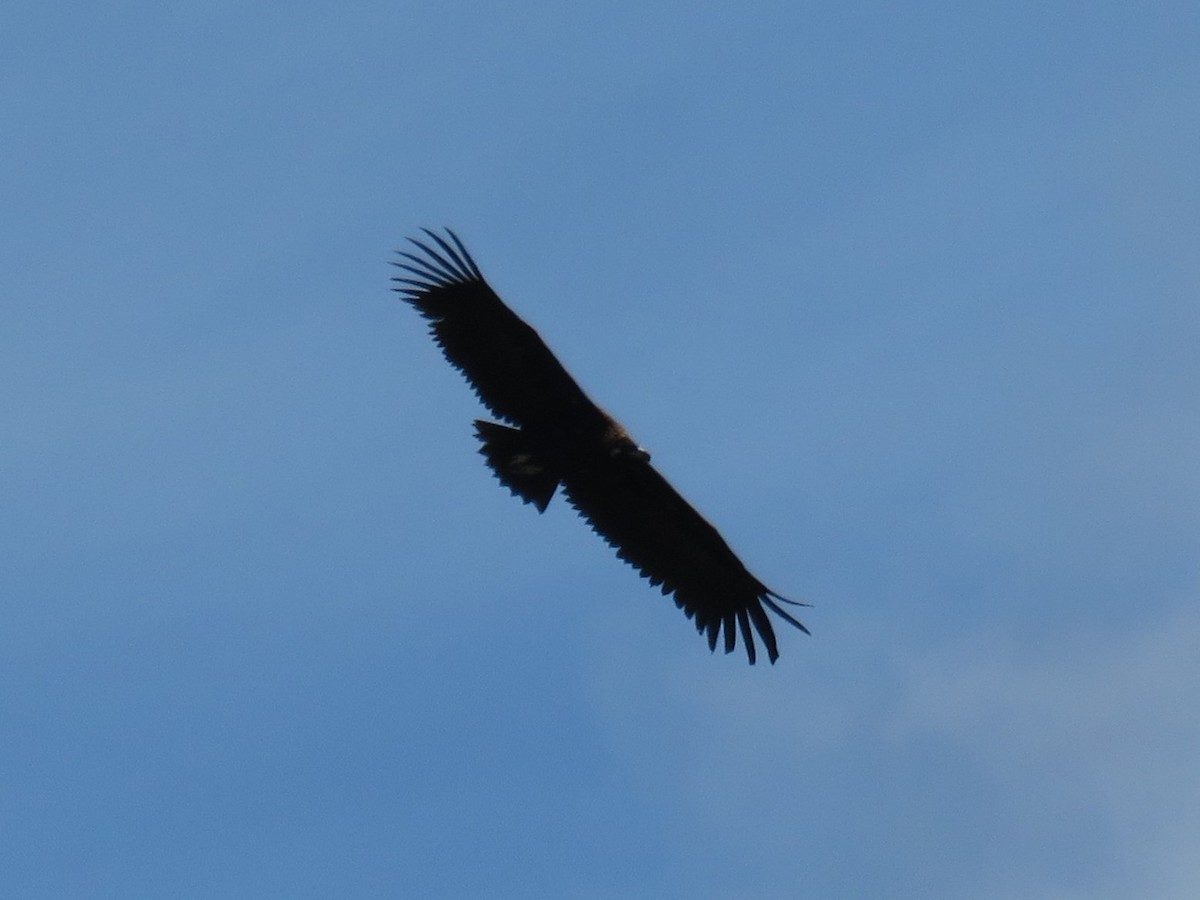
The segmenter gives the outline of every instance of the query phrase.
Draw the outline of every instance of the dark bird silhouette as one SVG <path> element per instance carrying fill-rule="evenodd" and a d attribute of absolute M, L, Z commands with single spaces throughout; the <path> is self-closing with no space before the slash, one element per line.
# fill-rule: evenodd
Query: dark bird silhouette
<path fill-rule="evenodd" d="M 726 654 L 734 650 L 739 628 L 750 664 L 756 663 L 755 630 L 773 664 L 778 656 L 776 636 L 764 606 L 807 634 L 809 630 L 775 601 L 806 606 L 779 596 L 751 575 L 711 524 L 690 506 L 650 464 L 650 457 L 612 417 L 590 401 L 537 334 L 501 301 L 457 236 L 447 228 L 445 237 L 424 228 L 428 241 L 409 239 L 420 254 L 400 250 L 396 291 L 430 323 L 430 333 L 448 361 L 464 375 L 484 405 L 505 424 L 477 419 L 475 427 L 485 461 L 505 488 L 543 513 L 559 486 L 569 502 L 625 561 L 676 602 L 714 650 L 722 630 Z"/>

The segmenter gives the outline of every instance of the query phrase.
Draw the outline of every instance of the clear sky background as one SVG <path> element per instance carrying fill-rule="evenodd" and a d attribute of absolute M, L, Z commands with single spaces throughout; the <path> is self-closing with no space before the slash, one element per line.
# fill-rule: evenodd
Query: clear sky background
<path fill-rule="evenodd" d="M 351 3 L 4 3 L 0 26 L 0 895 L 13 898 L 520 897 L 1191 899 L 1200 895 L 1200 5 L 1188 2 Z M 596 400 L 617 415 L 764 582 L 810 603 L 811 638 L 784 628 L 775 667 L 710 653 L 691 625 L 556 501 L 541 518 L 502 491 L 477 457 L 470 423 L 482 410 L 388 285 L 390 253 L 421 225 L 455 227 L 501 295 L 536 327 Z"/>

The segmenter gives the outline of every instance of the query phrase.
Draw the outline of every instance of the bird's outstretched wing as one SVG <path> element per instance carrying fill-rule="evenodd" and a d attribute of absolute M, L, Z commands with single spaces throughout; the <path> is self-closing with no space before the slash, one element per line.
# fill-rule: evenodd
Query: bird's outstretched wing
<path fill-rule="evenodd" d="M 500 419 L 522 426 L 544 422 L 592 404 L 535 331 L 508 308 L 486 282 L 479 269 L 457 236 L 447 228 L 448 240 L 425 228 L 429 241 L 410 240 L 424 255 L 398 251 L 403 260 L 394 262 L 406 274 L 394 276 L 395 290 L 430 322 L 430 333 L 450 364 L 462 372 L 484 404 Z"/>
<path fill-rule="evenodd" d="M 621 456 L 581 477 L 567 477 L 563 485 L 565 496 L 593 528 L 627 562 L 677 603 L 714 650 L 722 631 L 725 653 L 735 649 L 738 629 L 750 663 L 756 662 L 755 631 L 761 640 L 772 663 L 778 658 L 777 638 L 764 606 L 807 634 L 808 629 L 780 606 L 779 602 L 802 605 L 777 595 L 752 576 L 719 534 L 647 461 Z"/>

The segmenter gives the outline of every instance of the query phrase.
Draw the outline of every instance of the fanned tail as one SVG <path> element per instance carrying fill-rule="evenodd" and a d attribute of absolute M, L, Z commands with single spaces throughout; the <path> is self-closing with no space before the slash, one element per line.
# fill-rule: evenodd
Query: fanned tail
<path fill-rule="evenodd" d="M 483 443 L 479 451 L 502 484 L 526 503 L 533 503 L 541 513 L 546 509 L 559 483 L 559 478 L 545 467 L 529 444 L 528 437 L 521 429 L 483 420 L 475 420 L 476 436 Z"/>

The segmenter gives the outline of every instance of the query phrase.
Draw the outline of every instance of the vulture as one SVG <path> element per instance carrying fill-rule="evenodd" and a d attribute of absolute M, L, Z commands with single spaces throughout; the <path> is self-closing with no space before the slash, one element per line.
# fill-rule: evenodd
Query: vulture
<path fill-rule="evenodd" d="M 429 322 L 431 335 L 449 363 L 460 371 L 497 421 L 475 420 L 475 433 L 487 466 L 510 492 L 543 513 L 557 490 L 625 562 L 674 600 L 714 651 L 721 637 L 726 654 L 735 650 L 739 630 L 750 665 L 756 662 L 755 632 L 773 664 L 778 657 L 777 638 L 765 608 L 807 634 L 809 630 L 779 604 L 804 605 L 771 591 L 748 571 L 717 531 L 651 465 L 650 456 L 619 423 L 587 397 L 533 328 L 516 315 L 489 285 L 462 242 L 449 228 L 443 235 L 423 228 L 426 239 L 409 238 L 410 250 L 399 250 L 394 290 Z"/>

